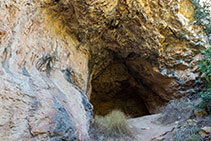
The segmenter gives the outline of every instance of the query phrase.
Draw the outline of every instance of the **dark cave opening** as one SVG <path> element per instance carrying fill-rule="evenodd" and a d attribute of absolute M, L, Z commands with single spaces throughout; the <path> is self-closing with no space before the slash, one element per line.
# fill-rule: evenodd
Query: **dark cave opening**
<path fill-rule="evenodd" d="M 113 110 L 119 110 L 125 113 L 127 116 L 132 117 L 138 117 L 150 114 L 146 106 L 145 105 L 143 100 L 139 95 L 135 88 L 131 88 L 127 89 L 124 89 L 119 93 L 113 96 L 108 96 L 110 95 L 104 96 L 100 95 L 94 92 L 92 93 L 91 100 L 92 105 L 93 103 L 94 109 L 93 111 L 95 115 L 102 115 L 102 116 L 106 115 Z"/>
<path fill-rule="evenodd" d="M 143 96 L 140 89 L 136 86 L 137 84 L 133 78 L 129 73 L 127 67 L 122 63 L 114 63 L 109 66 L 99 75 L 92 80 L 92 93 L 90 97 L 90 101 L 93 105 L 94 109 L 93 108 L 94 115 L 99 115 L 103 116 L 108 114 L 109 113 L 113 110 L 119 110 L 123 112 L 128 116 L 132 118 L 139 117 L 146 115 L 149 115 L 150 113 L 147 107 L 143 98 Z"/>

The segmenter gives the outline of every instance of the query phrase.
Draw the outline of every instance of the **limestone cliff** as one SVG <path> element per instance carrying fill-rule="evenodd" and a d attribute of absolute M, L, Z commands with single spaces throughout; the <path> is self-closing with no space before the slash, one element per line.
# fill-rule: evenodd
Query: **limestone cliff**
<path fill-rule="evenodd" d="M 138 116 L 157 112 L 159 108 L 172 99 L 195 93 L 199 82 L 199 76 L 196 70 L 196 63 L 201 57 L 198 50 L 205 45 L 206 39 L 200 27 L 189 24 L 193 20 L 194 6 L 190 0 L 42 0 L 38 1 L 30 0 L 19 1 L 15 0 L 0 0 L 0 102 L 1 112 L 0 119 L 0 138 L 4 140 L 28 140 L 32 139 L 43 140 L 88 140 L 88 133 L 89 123 L 92 116 L 92 106 L 87 99 L 93 103 L 94 113 L 104 115 L 112 109 L 119 108 L 129 115 Z"/>

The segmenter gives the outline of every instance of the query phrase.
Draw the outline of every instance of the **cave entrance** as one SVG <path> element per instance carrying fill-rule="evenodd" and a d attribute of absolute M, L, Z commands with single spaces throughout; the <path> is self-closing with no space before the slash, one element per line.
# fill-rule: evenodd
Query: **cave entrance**
<path fill-rule="evenodd" d="M 120 110 L 130 117 L 141 117 L 139 116 L 149 115 L 150 113 L 146 105 L 141 92 L 142 91 L 141 89 L 137 87 L 137 83 L 128 71 L 128 68 L 123 64 L 125 63 L 114 63 L 110 65 L 107 68 L 93 78 L 92 83 L 92 93 L 90 98 L 90 102 L 93 104 L 94 110 L 93 108 L 94 115 L 101 115 L 103 116 L 107 114 L 113 110 Z"/>

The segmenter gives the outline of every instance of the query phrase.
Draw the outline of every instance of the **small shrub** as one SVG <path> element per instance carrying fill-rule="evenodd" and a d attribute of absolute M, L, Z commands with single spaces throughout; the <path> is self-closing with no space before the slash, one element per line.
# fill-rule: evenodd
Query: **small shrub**
<path fill-rule="evenodd" d="M 194 5 L 195 5 L 195 10 L 194 17 L 195 21 L 194 19 L 194 24 L 201 26 L 205 33 L 208 37 L 211 37 L 211 16 L 210 12 L 211 2 L 209 1 L 205 1 L 202 6 L 199 2 L 199 0 L 192 0 Z M 211 40 L 210 39 L 209 44 L 211 44 Z"/>
<path fill-rule="evenodd" d="M 206 90 L 205 92 L 201 92 L 199 93 L 202 99 L 202 101 L 198 104 L 194 106 L 197 108 L 199 108 L 205 110 L 207 113 L 208 114 L 210 115 L 211 113 L 211 89 Z"/>
<path fill-rule="evenodd" d="M 193 135 L 186 140 L 188 141 L 200 141 L 201 139 L 199 135 Z"/>
<path fill-rule="evenodd" d="M 201 141 L 201 138 L 199 134 L 199 129 L 197 125 L 188 125 L 187 123 L 183 123 L 183 125 L 177 129 L 176 129 L 175 133 L 175 137 L 176 141 Z"/>
<path fill-rule="evenodd" d="M 173 135 L 174 135 L 175 141 L 203 141 L 201 140 L 206 141 L 210 141 L 210 137 L 209 136 L 203 137 L 200 135 L 200 129 L 205 126 L 211 126 L 211 117 L 207 116 L 209 117 L 203 117 L 203 118 L 201 117 L 193 120 L 193 122 L 191 123 L 187 121 L 185 121 L 179 122 L 179 123 L 175 128 Z"/>
<path fill-rule="evenodd" d="M 205 90 L 204 90 L 201 92 L 199 94 L 202 99 L 202 101 L 197 105 L 195 106 L 198 108 L 204 109 L 208 114 L 211 114 L 211 47 L 209 48 L 201 51 L 204 56 L 203 60 L 199 63 L 198 68 L 198 69 L 202 74 L 202 79 L 204 80 Z"/>
<path fill-rule="evenodd" d="M 92 126 L 94 126 L 91 128 L 93 128 L 90 134 L 91 134 L 92 138 L 99 140 L 99 138 L 105 138 L 103 139 L 114 138 L 126 138 L 131 139 L 135 137 L 135 130 L 131 127 L 129 125 L 127 120 L 128 118 L 124 113 L 118 110 L 115 110 L 113 111 L 107 115 L 103 117 L 104 116 L 95 116 L 94 122 Z M 94 135 L 96 136 L 94 137 L 93 137 Z M 98 137 L 96 137 L 97 134 Z"/>
<path fill-rule="evenodd" d="M 204 78 L 205 85 L 209 88 L 211 88 L 211 45 L 210 48 L 209 48 L 205 50 L 201 50 L 201 52 L 204 56 L 204 58 L 199 62 L 198 69 L 202 74 L 203 80 Z"/>
<path fill-rule="evenodd" d="M 201 5 L 199 4 L 199 0 L 193 0 L 193 2 L 195 6 L 195 12 L 194 16 L 195 20 L 194 23 L 200 26 L 201 26 L 209 40 L 207 49 L 201 50 L 201 52 L 204 56 L 204 58 L 200 61 L 198 65 L 198 69 L 202 74 L 202 79 L 204 80 L 205 90 L 202 90 L 199 94 L 202 99 L 202 101 L 195 107 L 203 109 L 209 114 L 211 114 L 211 39 L 211 13 L 210 9 L 211 7 L 211 2 L 209 1 L 203 3 L 203 5 Z"/>

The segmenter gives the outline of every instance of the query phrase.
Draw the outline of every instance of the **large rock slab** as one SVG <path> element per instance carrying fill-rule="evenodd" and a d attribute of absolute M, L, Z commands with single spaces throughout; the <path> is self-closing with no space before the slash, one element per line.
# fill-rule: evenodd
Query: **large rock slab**
<path fill-rule="evenodd" d="M 86 57 L 77 53 L 72 50 L 72 52 L 68 51 L 67 47 L 74 46 L 74 42 L 66 42 L 58 39 L 48 34 L 47 25 L 44 25 L 39 9 L 32 0 L 24 1 L 4 0 L 0 2 L 0 108 L 1 112 L 0 117 L 0 140 L 8 140 L 12 141 L 19 140 L 65 140 L 88 140 L 89 138 L 88 132 L 90 119 L 92 119 L 92 106 L 89 102 L 84 92 L 86 89 L 87 72 Z M 78 87 L 77 87 L 72 83 L 78 84 Z"/>

